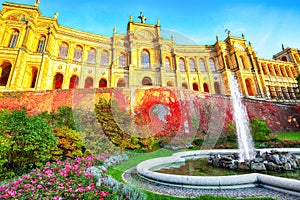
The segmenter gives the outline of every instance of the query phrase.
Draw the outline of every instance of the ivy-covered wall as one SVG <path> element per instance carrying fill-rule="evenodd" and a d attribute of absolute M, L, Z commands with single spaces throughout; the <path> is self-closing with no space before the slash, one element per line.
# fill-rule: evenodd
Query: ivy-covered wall
<path fill-rule="evenodd" d="M 117 92 L 111 88 L 105 88 L 101 89 L 63 90 L 36 91 L 2 92 L 0 94 L 0 110 L 7 109 L 10 111 L 24 107 L 26 108 L 28 114 L 37 114 L 45 111 L 48 112 L 55 110 L 64 105 L 71 107 L 76 107 L 78 106 L 93 109 L 99 98 L 103 98 L 108 99 L 112 96 L 119 98 L 121 102 L 124 101 L 124 105 L 133 107 L 132 103 L 136 104 L 145 99 L 145 97 L 135 98 L 134 101 L 125 96 L 119 97 L 116 96 Z M 250 120 L 254 118 L 259 118 L 265 120 L 270 129 L 275 132 L 290 130 L 299 130 L 298 121 L 300 125 L 300 105 L 288 105 L 278 104 L 262 101 L 256 101 L 244 99 L 244 103 L 246 106 Z M 225 126 L 232 119 L 230 98 L 221 96 L 207 95 L 199 94 L 193 99 L 195 107 L 198 107 L 200 114 L 200 126 L 204 126 L 208 124 L 210 120 L 218 119 L 218 116 L 212 117 L 206 117 L 212 113 L 219 115 L 225 116 L 224 122 Z M 163 90 L 158 88 L 157 91 L 155 89 L 151 89 L 151 96 L 155 96 L 155 92 L 165 92 L 173 89 L 165 89 Z M 149 91 L 146 93 L 140 93 L 149 95 Z M 167 103 L 162 101 L 162 105 Z M 157 102 L 158 98 L 155 99 Z"/>

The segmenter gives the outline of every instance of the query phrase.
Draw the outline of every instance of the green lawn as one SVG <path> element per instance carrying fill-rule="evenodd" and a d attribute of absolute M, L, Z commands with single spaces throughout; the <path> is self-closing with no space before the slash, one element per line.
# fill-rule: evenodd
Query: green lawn
<path fill-rule="evenodd" d="M 278 139 L 283 140 L 289 140 L 300 141 L 300 132 L 292 132 L 288 133 L 277 133 L 275 134 Z"/>

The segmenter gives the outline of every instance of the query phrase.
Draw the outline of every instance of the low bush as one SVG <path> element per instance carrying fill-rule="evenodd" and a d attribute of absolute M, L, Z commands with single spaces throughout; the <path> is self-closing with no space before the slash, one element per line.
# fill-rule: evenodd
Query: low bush
<path fill-rule="evenodd" d="M 79 132 L 78 132 L 67 127 L 63 126 L 64 127 L 59 127 L 54 129 L 55 136 L 58 138 L 58 149 L 54 152 L 53 153 L 53 160 L 64 159 L 69 158 L 82 157 L 88 155 L 89 155 L 89 153 L 86 149 L 85 145 L 83 142 L 83 137 L 84 139 L 83 133 Z"/>
<path fill-rule="evenodd" d="M 269 141 L 270 139 L 270 135 L 271 131 L 268 127 L 264 120 L 258 119 L 259 118 L 255 118 L 250 122 L 251 132 L 251 133 L 255 142 L 260 142 Z"/>
<path fill-rule="evenodd" d="M 23 107 L 21 110 L 15 110 L 10 113 L 4 110 L 0 112 L 0 178 L 9 178 L 15 175 L 15 171 L 21 171 L 38 166 L 42 166 L 43 162 L 48 161 L 51 157 L 51 152 L 57 148 L 57 139 L 48 123 L 40 116 L 27 116 L 26 111 Z"/>

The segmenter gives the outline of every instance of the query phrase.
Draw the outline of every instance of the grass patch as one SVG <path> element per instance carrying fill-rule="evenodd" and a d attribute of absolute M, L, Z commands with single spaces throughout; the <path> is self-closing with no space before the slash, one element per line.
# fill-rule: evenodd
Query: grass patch
<path fill-rule="evenodd" d="M 278 139 L 283 140 L 288 140 L 299 141 L 300 139 L 300 132 L 291 132 L 289 133 L 276 133 L 275 135 Z"/>
<path fill-rule="evenodd" d="M 130 151 L 124 152 L 129 156 L 129 160 L 126 161 L 114 167 L 114 169 L 124 171 L 131 168 L 135 166 L 141 162 L 145 160 L 151 159 L 154 158 L 170 156 L 177 151 L 174 151 L 166 149 L 158 149 L 158 150 L 151 152 L 144 152 Z"/>

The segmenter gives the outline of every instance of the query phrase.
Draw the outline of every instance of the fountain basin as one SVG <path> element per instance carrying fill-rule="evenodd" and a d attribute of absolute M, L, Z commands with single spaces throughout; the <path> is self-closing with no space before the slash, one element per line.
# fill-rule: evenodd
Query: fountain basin
<path fill-rule="evenodd" d="M 137 170 L 140 176 L 152 182 L 157 182 L 161 184 L 178 186 L 181 187 L 193 188 L 210 189 L 230 189 L 250 187 L 261 186 L 267 188 L 300 196 L 300 181 L 292 179 L 271 176 L 258 173 L 252 173 L 240 175 L 222 176 L 189 176 L 179 175 L 165 174 L 151 171 L 161 165 L 165 165 L 169 163 L 183 163 L 187 159 L 193 159 L 207 157 L 212 153 L 216 154 L 225 155 L 233 154 L 238 152 L 238 150 L 200 150 L 198 151 L 194 151 L 174 153 L 171 157 L 167 157 L 157 158 L 149 160 L 142 162 L 137 166 Z M 285 148 L 280 149 L 274 149 L 276 150 L 289 152 L 295 154 L 300 154 L 300 149 L 298 148 L 291 149 Z M 273 149 L 257 149 L 261 152 L 271 151 Z"/>

